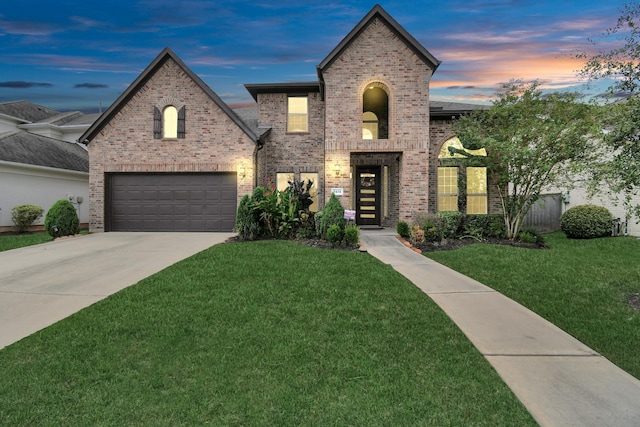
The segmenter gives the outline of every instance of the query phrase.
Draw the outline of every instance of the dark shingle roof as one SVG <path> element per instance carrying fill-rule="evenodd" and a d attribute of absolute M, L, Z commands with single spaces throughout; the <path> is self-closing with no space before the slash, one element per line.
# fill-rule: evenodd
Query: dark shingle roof
<path fill-rule="evenodd" d="M 252 130 L 252 132 L 260 138 L 266 134 L 272 128 L 268 127 L 262 127 L 258 125 L 258 114 L 256 105 L 251 107 L 232 108 L 236 114 L 246 125 L 248 127 Z"/>
<path fill-rule="evenodd" d="M 0 103 L 0 114 L 3 114 L 20 119 L 26 122 L 32 122 L 30 123 L 41 121 L 60 114 L 58 111 L 26 101 L 21 100 L 19 101 L 15 101 Z"/>
<path fill-rule="evenodd" d="M 465 103 L 461 103 L 442 101 L 430 100 L 430 113 L 431 117 L 440 117 L 459 116 L 463 114 L 468 114 L 475 110 L 490 108 L 486 105 Z"/>
<path fill-rule="evenodd" d="M 23 131 L 17 131 L 0 135 L 0 160 L 10 162 L 83 172 L 89 172 L 89 166 L 88 151 L 78 144 L 59 140 Z"/>

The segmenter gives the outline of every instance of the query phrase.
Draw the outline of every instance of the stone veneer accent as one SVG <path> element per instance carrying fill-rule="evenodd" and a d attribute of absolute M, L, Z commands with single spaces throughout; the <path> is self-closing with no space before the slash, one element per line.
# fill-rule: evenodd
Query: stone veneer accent
<path fill-rule="evenodd" d="M 88 145 L 90 164 L 90 230 L 94 231 L 104 231 L 104 219 L 105 173 L 118 172 L 236 172 L 240 164 L 244 165 L 246 172 L 245 179 L 238 178 L 238 201 L 243 194 L 252 193 L 254 181 L 254 161 L 255 143 L 213 101 L 172 59 L 168 58 L 131 97 Z M 153 106 L 162 107 L 167 105 L 167 99 L 186 107 L 186 134 L 184 139 L 153 139 Z"/>

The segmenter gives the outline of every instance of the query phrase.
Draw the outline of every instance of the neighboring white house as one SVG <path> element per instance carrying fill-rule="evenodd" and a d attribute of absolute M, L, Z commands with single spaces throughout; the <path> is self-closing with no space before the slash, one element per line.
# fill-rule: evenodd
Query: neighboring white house
<path fill-rule="evenodd" d="M 88 184 L 89 172 L 88 153 L 85 146 L 74 141 L 91 125 L 98 115 L 86 115 L 80 112 L 63 113 L 25 101 L 0 103 L 0 232 L 13 230 L 14 225 L 11 219 L 11 211 L 13 207 L 24 204 L 33 204 L 45 208 L 45 214 L 35 225 L 43 225 L 47 210 L 58 200 L 67 199 L 74 203 L 82 225 L 89 222 L 89 188 Z"/>
<path fill-rule="evenodd" d="M 611 212 L 614 218 L 619 218 L 621 222 L 627 221 L 623 200 L 616 200 L 616 197 L 608 193 L 604 187 L 599 193 L 589 198 L 588 190 L 584 187 L 579 186 L 563 193 L 563 203 L 562 213 L 568 209 L 575 206 L 588 204 L 592 204 L 605 207 Z M 640 224 L 636 223 L 637 218 L 628 218 L 627 229 L 629 235 L 640 237 Z M 637 196 L 632 199 L 632 205 L 640 205 L 640 196 Z"/>

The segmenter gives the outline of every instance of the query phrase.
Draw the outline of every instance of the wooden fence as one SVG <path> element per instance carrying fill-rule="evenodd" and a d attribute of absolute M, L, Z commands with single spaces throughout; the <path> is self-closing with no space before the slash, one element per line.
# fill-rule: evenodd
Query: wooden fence
<path fill-rule="evenodd" d="M 542 195 L 531 208 L 524 220 L 522 228 L 533 228 L 541 232 L 552 232 L 560 230 L 560 217 L 562 214 L 562 197 L 560 193 Z"/>

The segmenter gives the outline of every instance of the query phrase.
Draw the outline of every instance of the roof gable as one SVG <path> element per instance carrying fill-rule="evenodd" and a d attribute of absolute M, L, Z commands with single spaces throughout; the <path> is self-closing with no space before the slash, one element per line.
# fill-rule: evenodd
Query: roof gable
<path fill-rule="evenodd" d="M 117 113 L 162 66 L 169 59 L 173 60 L 191 80 L 193 80 L 200 89 L 246 134 L 254 141 L 258 140 L 257 136 L 249 126 L 241 120 L 235 112 L 203 81 L 190 69 L 184 63 L 170 48 L 166 47 L 161 52 L 134 81 L 98 119 L 92 125 L 80 138 L 79 142 L 86 143 L 90 142 L 110 121 Z"/>
<path fill-rule="evenodd" d="M 331 52 L 318 66 L 318 72 L 320 73 L 328 68 L 351 44 L 364 30 L 372 21 L 378 18 L 388 27 L 423 61 L 427 64 L 435 71 L 441 62 L 437 59 L 409 33 L 379 5 L 375 5 L 371 10 Z"/>

